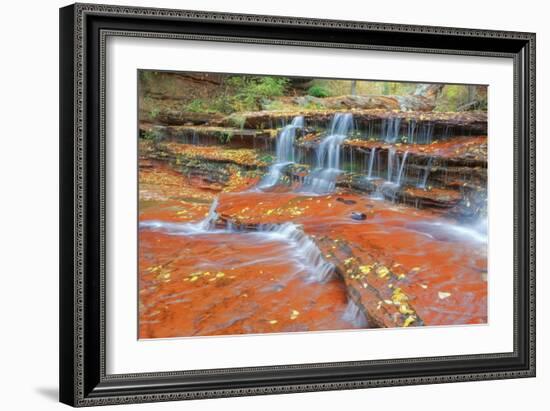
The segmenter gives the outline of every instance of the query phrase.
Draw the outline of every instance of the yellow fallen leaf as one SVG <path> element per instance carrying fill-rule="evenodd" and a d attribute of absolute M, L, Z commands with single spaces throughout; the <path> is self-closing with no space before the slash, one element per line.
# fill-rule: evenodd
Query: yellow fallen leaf
<path fill-rule="evenodd" d="M 300 314 L 299 311 L 295 310 L 292 310 L 291 312 L 290 319 L 292 320 L 296 319 L 299 315 Z"/>
<path fill-rule="evenodd" d="M 451 296 L 451 293 L 447 292 L 440 292 L 442 291 L 438 292 L 438 295 L 439 299 L 445 299 Z"/>
<path fill-rule="evenodd" d="M 351 257 L 344 260 L 344 265 L 347 266 L 351 264 L 354 260 L 354 259 L 355 258 Z"/>
<path fill-rule="evenodd" d="M 162 272 L 157 276 L 158 279 L 166 282 L 170 280 L 170 276 L 171 276 L 170 272 L 164 272 L 166 271 Z"/>
<path fill-rule="evenodd" d="M 397 305 L 402 304 L 408 301 L 408 296 L 400 289 L 402 288 L 395 288 L 392 294 L 392 302 Z"/>
<path fill-rule="evenodd" d="M 416 272 L 420 271 L 420 267 L 413 267 L 411 270 L 411 271 Z"/>
<path fill-rule="evenodd" d="M 412 316 L 407 317 L 403 324 L 403 327 L 407 327 L 415 321 L 416 319 L 415 317 L 411 315 Z"/>
<path fill-rule="evenodd" d="M 216 275 L 217 278 L 221 278 L 225 276 L 226 275 L 222 272 L 218 272 Z"/>
<path fill-rule="evenodd" d="M 359 270 L 364 274 L 368 274 L 372 270 L 372 266 L 366 265 L 361 265 L 363 266 L 359 266 Z"/>
<path fill-rule="evenodd" d="M 192 282 L 196 281 L 199 277 L 198 276 L 194 276 L 190 278 L 190 282 Z"/>
<path fill-rule="evenodd" d="M 384 278 L 385 277 L 389 274 L 389 270 L 387 267 L 383 266 L 382 266 L 377 269 L 377 273 L 380 278 Z"/>
<path fill-rule="evenodd" d="M 276 320 L 270 320 L 269 323 L 273 325 L 273 324 L 277 324 L 278 321 Z"/>
<path fill-rule="evenodd" d="M 399 307 L 399 309 L 400 313 L 405 314 L 414 314 L 414 311 L 406 304 L 401 304 Z"/>
<path fill-rule="evenodd" d="M 425 284 L 419 284 L 420 287 L 424 289 L 426 289 L 429 287 Z"/>

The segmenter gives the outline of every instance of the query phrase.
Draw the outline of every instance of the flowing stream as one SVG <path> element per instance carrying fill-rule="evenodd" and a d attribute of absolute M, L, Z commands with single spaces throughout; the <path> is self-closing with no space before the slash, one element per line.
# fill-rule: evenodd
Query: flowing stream
<path fill-rule="evenodd" d="M 416 210 L 422 216 L 394 215 L 402 210 L 395 203 L 405 191 L 415 190 L 425 196 L 441 182 L 441 158 L 432 166 L 432 152 L 421 153 L 401 143 L 431 143 L 434 133 L 433 125 L 390 117 L 382 121 L 376 132 L 377 147 L 372 147 L 370 140 L 361 145 L 354 145 L 359 132 L 352 113 L 338 112 L 329 121 L 324 118 L 321 126 L 308 123 L 307 133 L 321 136 L 319 143 L 312 139 L 300 140 L 306 133 L 304 116 L 297 116 L 280 129 L 274 144 L 271 138 L 261 154 L 275 154 L 275 160 L 259 179 L 252 168 L 252 190 L 249 185 L 241 192 L 222 194 L 245 197 L 251 203 L 273 202 L 269 208 L 256 208 L 253 220 L 239 220 L 244 214 L 225 212 L 229 208 L 226 197 L 215 197 L 207 214 L 202 218 L 205 207 L 201 205 L 199 221 L 189 222 L 161 221 L 156 215 L 139 223 L 140 235 L 151 249 L 148 255 L 164 252 L 163 245 L 168 250 L 183 250 L 181 256 L 165 255 L 166 261 L 176 259 L 188 276 L 187 281 L 199 284 L 203 279 L 220 288 L 213 296 L 206 288 L 199 304 L 194 306 L 184 291 L 158 299 L 159 306 L 144 323 L 155 321 L 153 313 L 162 310 L 161 304 L 181 305 L 181 316 L 195 319 L 189 328 L 202 335 L 250 332 L 245 328 L 250 326 L 253 331 L 269 332 L 269 326 L 278 323 L 274 316 L 284 312 L 291 331 L 307 331 L 306 322 L 298 326 L 297 316 L 309 311 L 318 313 L 319 318 L 310 319 L 314 329 L 364 328 L 369 326 L 363 306 L 358 306 L 350 297 L 342 276 L 346 269 L 334 258 L 338 252 L 345 253 L 351 250 L 338 248 L 337 241 L 329 250 L 326 241 L 327 233 L 358 230 L 352 233 L 360 245 L 364 235 L 370 242 L 381 241 L 376 250 L 389 250 L 395 255 L 403 254 L 403 258 L 412 257 L 406 246 L 424 252 L 419 242 L 424 241 L 435 249 L 448 250 L 466 244 L 474 250 L 487 245 L 487 221 L 481 218 L 471 223 L 458 223 L 447 217 L 437 218 Z M 284 207 L 289 220 L 272 219 Z M 201 145 L 199 135 L 195 132 L 190 139 L 194 145 Z M 227 320 L 225 310 L 231 309 L 239 314 Z M 296 196 L 287 202 L 280 200 L 282 195 Z M 334 199 L 328 200 L 338 185 L 340 189 Z M 377 231 L 368 232 L 368 226 L 378 226 Z M 242 226 L 227 222 L 231 218 Z M 383 204 L 372 199 L 389 200 Z M 160 264 L 148 261 L 150 267 Z M 203 273 L 192 276 L 193 270 Z M 235 280 L 231 285 L 222 281 Z M 358 180 L 363 186 L 353 186 Z M 263 224 L 264 220 L 278 223 Z M 291 176 L 289 185 L 285 175 Z M 312 203 L 302 203 L 304 198 Z M 212 317 L 217 321 L 205 321 Z M 365 289 L 370 285 L 360 284 Z"/>
<path fill-rule="evenodd" d="M 317 166 L 305 179 L 300 191 L 320 194 L 334 191 L 337 178 L 343 172 L 340 168 L 341 158 L 341 145 L 353 128 L 353 117 L 351 113 L 336 113 L 332 120 L 329 133 L 322 140 L 317 149 Z"/>
<path fill-rule="evenodd" d="M 279 134 L 277 138 L 276 147 L 276 162 L 271 166 L 266 174 L 259 183 L 258 188 L 262 190 L 276 186 L 282 176 L 282 171 L 283 169 L 296 161 L 295 139 L 297 130 L 304 128 L 304 120 L 303 116 L 296 116 L 289 125 L 285 126 Z"/>

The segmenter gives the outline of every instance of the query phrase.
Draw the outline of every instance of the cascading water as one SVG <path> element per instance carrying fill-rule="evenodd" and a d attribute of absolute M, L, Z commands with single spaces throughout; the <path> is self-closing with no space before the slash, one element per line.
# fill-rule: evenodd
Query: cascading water
<path fill-rule="evenodd" d="M 279 134 L 276 143 L 276 162 L 271 165 L 266 175 L 263 177 L 258 186 L 259 189 L 267 189 L 276 185 L 279 181 L 282 175 L 282 170 L 287 166 L 295 162 L 296 153 L 294 147 L 296 136 L 296 131 L 304 127 L 304 116 L 295 116 L 290 124 L 285 126 Z"/>
<path fill-rule="evenodd" d="M 421 182 L 418 186 L 418 188 L 420 188 L 424 189 L 427 187 L 427 183 L 430 171 L 431 171 L 432 157 L 430 157 L 424 171 L 424 174 Z"/>
<path fill-rule="evenodd" d="M 367 177 L 368 179 L 372 179 L 372 174 L 374 163 L 376 153 L 376 149 L 377 148 L 373 147 L 370 152 L 369 158 L 368 171 Z"/>
<path fill-rule="evenodd" d="M 394 164 L 396 156 L 396 151 L 393 147 L 388 150 L 387 167 L 387 177 L 386 179 L 388 183 L 392 183 L 392 179 Z"/>
<path fill-rule="evenodd" d="M 218 216 L 216 209 L 218 205 L 218 199 L 216 198 L 212 203 L 206 217 L 200 221 L 192 223 L 173 223 L 154 220 L 148 221 L 143 221 L 138 224 L 140 228 L 158 231 L 163 231 L 177 235 L 196 235 L 222 231 L 220 230 L 215 230 L 216 223 Z"/>
<path fill-rule="evenodd" d="M 348 304 L 342 318 L 352 324 L 358 328 L 368 328 L 368 321 L 364 313 L 352 299 L 348 299 Z"/>
<path fill-rule="evenodd" d="M 316 245 L 303 231 L 298 225 L 289 222 L 281 224 L 271 224 L 261 225 L 254 231 L 245 230 L 228 222 L 224 228 L 215 228 L 218 217 L 216 210 L 218 203 L 217 198 L 212 204 L 208 215 L 201 221 L 194 223 L 172 223 L 157 221 L 144 221 L 139 224 L 140 229 L 164 232 L 168 234 L 190 236 L 214 234 L 225 234 L 254 236 L 256 241 L 278 241 L 288 245 L 289 257 L 304 270 L 309 273 L 309 280 L 322 283 L 328 281 L 334 272 L 334 265 L 324 260 L 322 253 Z"/>
<path fill-rule="evenodd" d="M 405 167 L 406 162 L 408 154 L 408 151 L 406 151 L 403 156 L 399 170 L 399 171 L 396 183 L 399 187 L 401 184 L 403 179 Z"/>
<path fill-rule="evenodd" d="M 407 143 L 412 144 L 414 143 L 416 129 L 417 123 L 416 125 L 416 120 L 412 119 L 410 121 L 409 119 L 407 130 Z"/>
<path fill-rule="evenodd" d="M 394 143 L 398 139 L 401 126 L 401 118 L 391 117 L 383 120 L 382 125 L 382 133 L 384 140 L 388 143 Z"/>
<path fill-rule="evenodd" d="M 310 280 L 318 282 L 324 282 L 331 278 L 334 271 L 334 265 L 324 260 L 321 252 L 314 242 L 294 223 L 285 223 L 283 224 L 269 224 L 258 227 L 258 236 L 262 235 L 271 240 L 275 239 L 287 242 L 291 247 L 294 258 L 301 263 L 304 269 L 310 273 Z"/>
<path fill-rule="evenodd" d="M 387 168 L 387 173 L 386 184 L 398 186 L 402 185 L 404 175 L 405 173 L 407 157 L 408 157 L 408 151 L 405 151 L 402 158 L 400 159 L 396 152 L 396 149 L 392 147 L 388 149 Z"/>
<path fill-rule="evenodd" d="M 304 116 L 297 116 L 293 118 L 290 124 L 285 126 L 279 135 L 277 140 L 276 151 L 277 161 L 278 163 L 285 162 L 295 162 L 295 149 L 294 147 L 296 135 L 296 131 L 304 127 Z"/>
<path fill-rule="evenodd" d="M 351 113 L 336 113 L 332 120 L 329 134 L 322 140 L 317 149 L 317 168 L 310 173 L 305 179 L 301 191 L 317 193 L 329 193 L 334 191 L 337 177 L 341 174 L 342 170 L 340 169 L 341 157 L 341 145 L 353 128 L 353 117 Z"/>

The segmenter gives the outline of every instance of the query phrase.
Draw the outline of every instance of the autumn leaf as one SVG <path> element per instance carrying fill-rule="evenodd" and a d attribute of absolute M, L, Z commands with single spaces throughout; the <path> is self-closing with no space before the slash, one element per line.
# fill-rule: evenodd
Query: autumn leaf
<path fill-rule="evenodd" d="M 439 299 L 443 299 L 442 300 L 447 298 L 451 296 L 451 293 L 447 292 L 443 292 L 441 291 L 437 293 L 439 294 L 438 295 Z"/>
<path fill-rule="evenodd" d="M 416 317 L 412 315 L 409 315 L 405 320 L 403 324 L 403 327 L 407 327 L 411 324 L 416 320 Z"/>
<path fill-rule="evenodd" d="M 377 273 L 379 278 L 385 278 L 389 273 L 390 272 L 388 268 L 384 266 L 382 266 L 377 269 Z"/>
<path fill-rule="evenodd" d="M 403 314 L 414 314 L 414 312 L 407 304 L 403 304 L 399 306 L 399 312 Z"/>
<path fill-rule="evenodd" d="M 372 266 L 366 265 L 361 265 L 363 266 L 359 266 L 359 270 L 364 274 L 367 274 L 371 272 L 372 268 Z"/>

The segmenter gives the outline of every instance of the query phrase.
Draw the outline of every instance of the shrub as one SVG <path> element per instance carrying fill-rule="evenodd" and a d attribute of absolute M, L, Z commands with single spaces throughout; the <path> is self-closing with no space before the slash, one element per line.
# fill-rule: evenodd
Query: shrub
<path fill-rule="evenodd" d="M 311 96 L 316 97 L 322 98 L 330 96 L 330 93 L 328 89 L 322 86 L 318 85 L 314 85 L 309 88 L 307 93 Z"/>
<path fill-rule="evenodd" d="M 263 77 L 236 76 L 228 79 L 227 84 L 235 90 L 233 105 L 235 111 L 252 110 L 261 109 L 261 103 L 267 101 L 272 98 L 284 95 L 288 82 L 287 78 L 271 77 L 267 76 Z"/>

